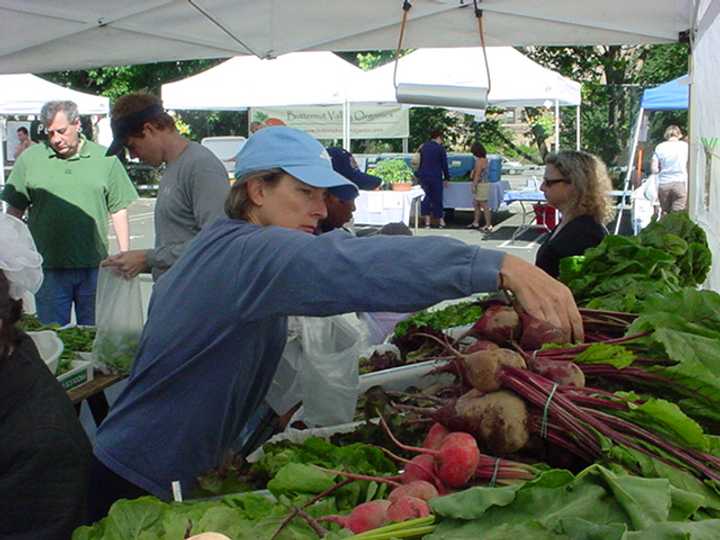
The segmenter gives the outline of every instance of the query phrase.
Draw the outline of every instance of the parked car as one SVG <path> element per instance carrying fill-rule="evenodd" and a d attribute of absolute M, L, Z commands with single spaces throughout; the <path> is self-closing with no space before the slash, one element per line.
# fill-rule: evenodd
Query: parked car
<path fill-rule="evenodd" d="M 223 163 L 229 175 L 234 172 L 235 164 L 235 157 L 246 142 L 246 138 L 241 136 L 224 136 L 220 137 L 206 137 L 201 140 L 201 144 L 206 147 L 218 157 Z"/>
<path fill-rule="evenodd" d="M 502 160 L 502 168 L 501 170 L 502 174 L 509 174 L 511 175 L 516 174 L 520 174 L 523 172 L 524 166 L 523 164 L 517 161 L 513 161 L 503 157 Z"/>

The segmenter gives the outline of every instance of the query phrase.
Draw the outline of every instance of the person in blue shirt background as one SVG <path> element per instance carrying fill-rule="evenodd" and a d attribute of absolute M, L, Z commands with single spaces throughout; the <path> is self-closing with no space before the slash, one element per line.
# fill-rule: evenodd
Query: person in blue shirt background
<path fill-rule="evenodd" d="M 447 154 L 443 144 L 443 134 L 441 130 L 435 129 L 430 134 L 430 139 L 422 145 L 419 151 L 420 155 L 420 163 L 416 173 L 425 195 L 421 203 L 421 211 L 425 224 L 425 228 L 431 228 L 431 217 L 436 220 L 440 229 L 445 227 L 443 204 L 443 193 L 444 183 L 450 180 Z"/>
<path fill-rule="evenodd" d="M 332 169 L 331 160 L 323 146 L 308 134 L 288 127 L 267 127 L 252 136 L 238 155 L 234 183 L 225 205 L 227 217 L 207 226 L 196 236 L 182 256 L 155 285 L 146 324 L 127 385 L 99 428 L 89 490 L 93 520 L 101 519 L 115 500 L 149 493 L 169 500 L 172 481 L 178 480 L 186 494 L 196 488 L 198 476 L 219 465 L 232 452 L 235 441 L 265 397 L 284 349 L 289 315 L 325 316 L 360 311 L 418 311 L 444 300 L 502 288 L 513 291 L 519 304 L 529 313 L 563 329 L 568 340 L 583 338 L 582 321 L 569 289 L 518 257 L 441 237 L 374 236 L 360 239 L 339 230 L 315 236 L 318 222 L 327 216 L 325 200 L 327 192 L 346 199 L 358 188 Z"/>

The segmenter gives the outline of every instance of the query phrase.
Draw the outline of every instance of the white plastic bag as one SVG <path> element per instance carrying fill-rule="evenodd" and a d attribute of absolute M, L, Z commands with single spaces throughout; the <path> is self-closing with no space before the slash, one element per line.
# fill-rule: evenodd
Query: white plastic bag
<path fill-rule="evenodd" d="M 143 312 L 139 278 L 127 280 L 107 268 L 101 268 L 99 272 L 96 299 L 96 335 L 93 345 L 93 353 L 97 362 L 112 372 L 121 373 L 129 373 L 136 353 L 143 327 Z"/>
<path fill-rule="evenodd" d="M 286 345 L 265 399 L 268 405 L 280 416 L 284 415 L 294 406 L 303 400 L 302 387 L 298 374 L 303 364 L 302 329 L 302 317 L 288 317 L 288 335 Z"/>
<path fill-rule="evenodd" d="M 306 424 L 313 426 L 328 426 L 346 423 L 352 420 L 357 403 L 359 384 L 359 357 L 366 347 L 366 333 L 363 326 L 353 314 L 320 318 L 304 317 L 302 328 L 303 364 L 299 374 L 303 392 L 303 419 Z"/>

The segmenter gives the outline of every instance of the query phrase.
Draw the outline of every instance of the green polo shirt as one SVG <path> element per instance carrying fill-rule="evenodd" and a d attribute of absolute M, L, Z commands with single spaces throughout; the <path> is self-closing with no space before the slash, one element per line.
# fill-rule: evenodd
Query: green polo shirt
<path fill-rule="evenodd" d="M 108 255 L 108 215 L 128 207 L 138 196 L 121 162 L 115 157 L 106 157 L 104 147 L 83 138 L 79 152 L 71 158 L 61 160 L 47 144 L 35 144 L 22 153 L 15 164 L 1 198 L 12 206 L 20 210 L 28 209 L 28 224 L 38 249 L 44 259 L 43 265 L 44 269 L 59 269 L 95 267 Z"/>

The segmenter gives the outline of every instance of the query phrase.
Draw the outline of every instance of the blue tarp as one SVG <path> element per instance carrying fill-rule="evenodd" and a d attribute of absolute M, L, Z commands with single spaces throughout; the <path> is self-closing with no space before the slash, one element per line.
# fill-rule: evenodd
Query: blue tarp
<path fill-rule="evenodd" d="M 681 110 L 688 109 L 689 97 L 688 75 L 679 78 L 653 88 L 644 91 L 641 104 L 642 108 L 646 110 Z"/>

